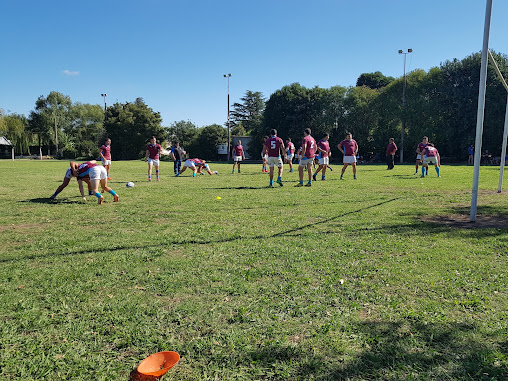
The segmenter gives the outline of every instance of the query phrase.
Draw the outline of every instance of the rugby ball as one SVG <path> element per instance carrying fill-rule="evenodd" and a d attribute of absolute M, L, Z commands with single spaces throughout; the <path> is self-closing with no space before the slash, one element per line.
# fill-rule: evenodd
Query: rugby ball
<path fill-rule="evenodd" d="M 126 185 L 126 187 L 131 188 L 135 186 L 136 185 L 132 182 L 127 182 Z"/>

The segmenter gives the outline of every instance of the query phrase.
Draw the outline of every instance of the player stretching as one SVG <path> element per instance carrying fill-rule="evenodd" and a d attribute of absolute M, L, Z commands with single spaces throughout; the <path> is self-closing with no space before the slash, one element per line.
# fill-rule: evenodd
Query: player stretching
<path fill-rule="evenodd" d="M 197 173 L 202 174 L 202 170 L 203 168 L 207 171 L 209 175 L 217 174 L 217 171 L 212 172 L 209 166 L 206 162 L 206 161 L 201 159 L 195 158 L 191 159 L 188 159 L 185 161 L 183 169 L 175 176 L 179 176 L 188 168 L 190 168 L 193 172 L 193 177 L 196 177 Z"/>
<path fill-rule="evenodd" d="M 111 155 L 111 139 L 106 137 L 105 144 L 101 146 L 100 156 L 102 161 L 102 164 L 105 168 L 107 172 L 108 178 L 108 180 L 111 180 L 110 175 Z"/>
<path fill-rule="evenodd" d="M 327 168 L 329 164 L 329 156 L 331 156 L 331 152 L 329 146 L 329 134 L 325 134 L 325 135 L 322 139 L 318 141 L 317 145 L 317 149 L 320 155 L 318 168 L 313 175 L 313 180 L 316 181 L 317 174 L 322 170 L 322 175 L 321 180 L 326 180 L 325 176 Z"/>
<path fill-rule="evenodd" d="M 311 135 L 311 129 L 307 127 L 304 131 L 304 137 L 302 142 L 299 165 L 299 183 L 295 186 L 299 187 L 303 186 L 303 176 L 304 168 L 306 168 L 308 173 L 308 183 L 305 185 L 310 187 L 312 184 L 312 165 L 315 155 L 316 143 L 314 139 Z"/>
<path fill-rule="evenodd" d="M 353 168 L 354 179 L 356 179 L 356 158 L 358 151 L 358 145 L 356 141 L 352 139 L 352 135 L 349 131 L 346 134 L 346 139 L 345 139 L 339 143 L 338 148 L 344 155 L 343 162 L 343 166 L 341 174 L 340 179 L 343 180 L 343 176 L 345 171 L 349 164 L 351 164 Z"/>
<path fill-rule="evenodd" d="M 285 160 L 288 165 L 289 163 L 290 171 L 288 172 L 293 172 L 293 163 L 292 163 L 294 155 L 295 149 L 295 147 L 291 140 L 291 138 L 287 138 L 286 143 L 287 153 L 285 157 Z"/>
<path fill-rule="evenodd" d="M 95 160 L 94 160 L 80 164 L 71 160 L 70 165 L 72 175 L 77 178 L 80 191 L 84 201 L 86 201 L 83 189 L 82 182 L 87 175 L 90 180 L 91 191 L 98 199 L 98 204 L 102 204 L 104 199 L 98 189 L 100 183 L 102 190 L 110 193 L 114 198 L 114 202 L 119 202 L 119 196 L 111 188 L 107 186 L 107 171 L 103 166 L 97 165 Z"/>
<path fill-rule="evenodd" d="M 423 153 L 428 144 L 428 137 L 426 136 L 424 136 L 421 143 L 418 144 L 416 152 L 417 154 L 416 160 L 416 164 L 415 175 L 419 174 L 418 173 L 419 163 L 422 162 L 423 158 Z M 428 176 L 428 169 L 427 167 L 427 173 L 426 173 Z"/>
<path fill-rule="evenodd" d="M 427 143 L 427 145 L 424 149 L 422 155 L 423 155 L 422 164 L 422 173 L 421 178 L 428 176 L 428 164 L 434 164 L 437 175 L 440 177 L 440 156 L 438 151 L 432 143 Z"/>
<path fill-rule="evenodd" d="M 274 166 L 278 166 L 278 174 L 277 183 L 281 186 L 283 186 L 281 178 L 283 171 L 283 164 L 281 156 L 285 154 L 284 144 L 281 138 L 277 137 L 277 130 L 273 128 L 270 132 L 271 137 L 266 140 L 263 149 L 263 155 L 267 155 L 267 164 L 269 167 L 269 176 L 270 178 L 269 187 L 273 187 L 273 182 Z"/>
<path fill-rule="evenodd" d="M 159 158 L 160 152 L 162 148 L 156 141 L 156 137 L 153 136 L 150 141 L 151 143 L 147 145 L 145 157 L 145 161 L 148 161 L 148 181 L 151 181 L 152 177 L 151 178 L 152 172 L 152 166 L 155 166 L 156 174 L 156 180 L 160 182 L 159 175 Z"/>
<path fill-rule="evenodd" d="M 238 173 L 241 173 L 240 167 L 242 159 L 243 160 L 245 160 L 245 156 L 243 147 L 241 144 L 241 140 L 238 140 L 236 144 L 233 148 L 233 156 L 234 162 L 233 166 L 232 173 L 234 173 L 235 167 L 236 164 L 238 167 Z"/>

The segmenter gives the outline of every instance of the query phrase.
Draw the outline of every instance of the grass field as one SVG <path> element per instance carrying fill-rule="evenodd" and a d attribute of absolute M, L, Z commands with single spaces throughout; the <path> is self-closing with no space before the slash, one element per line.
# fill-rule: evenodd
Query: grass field
<path fill-rule="evenodd" d="M 147 183 L 145 162 L 113 162 L 110 185 L 121 195 L 117 204 L 108 193 L 101 207 L 93 196 L 82 204 L 75 179 L 52 203 L 47 199 L 62 181 L 68 163 L 64 161 L 0 161 L 0 380 L 125 380 L 142 359 L 156 351 L 173 350 L 180 353 L 181 361 L 163 377 L 170 380 L 508 380 L 508 192 L 496 194 L 499 168 L 481 167 L 478 223 L 467 223 L 471 193 L 472 167 L 444 165 L 440 179 L 431 168 L 427 179 L 416 178 L 413 166 L 398 166 L 387 172 L 384 166 L 360 166 L 356 182 L 349 167 L 344 181 L 338 181 L 340 167 L 336 165 L 326 181 L 316 181 L 311 188 L 296 188 L 297 173 L 283 173 L 284 187 L 268 188 L 268 175 L 262 174 L 260 165 L 244 164 L 241 174 L 231 174 L 231 165 L 211 164 L 220 175 L 172 178 L 172 163 L 162 163 L 160 183 Z M 125 182 L 134 180 L 136 187 L 127 190 Z"/>

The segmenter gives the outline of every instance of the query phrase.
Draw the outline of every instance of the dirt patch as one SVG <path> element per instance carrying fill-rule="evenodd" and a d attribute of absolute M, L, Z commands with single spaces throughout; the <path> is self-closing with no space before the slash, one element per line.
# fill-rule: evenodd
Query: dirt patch
<path fill-rule="evenodd" d="M 31 230 L 42 227 L 41 226 L 41 224 L 13 224 L 9 225 L 0 225 L 0 233 L 7 230 Z"/>
<path fill-rule="evenodd" d="M 444 225 L 452 227 L 468 229 L 483 228 L 503 228 L 508 229 L 508 216 L 495 216 L 477 215 L 476 222 L 470 222 L 470 215 L 465 215 L 454 214 L 446 216 L 427 216 L 422 218 L 422 221 L 427 222 Z"/>

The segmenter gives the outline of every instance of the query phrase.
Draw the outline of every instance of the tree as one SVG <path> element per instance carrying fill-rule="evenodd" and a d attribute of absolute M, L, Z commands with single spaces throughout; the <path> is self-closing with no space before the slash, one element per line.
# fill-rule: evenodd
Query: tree
<path fill-rule="evenodd" d="M 192 157 L 198 157 L 207 160 L 217 160 L 219 157 L 217 150 L 217 145 L 227 142 L 227 129 L 217 124 L 215 124 L 204 127 L 199 130 L 199 134 L 196 139 L 194 144 L 190 146 L 188 151 Z"/>
<path fill-rule="evenodd" d="M 29 155 L 29 146 L 31 138 L 31 134 L 29 132 L 26 128 L 28 124 L 27 118 L 22 115 L 14 114 L 10 114 L 3 116 L 0 112 L 0 136 L 4 136 L 11 141 L 14 146 L 15 151 L 21 154 L 26 153 Z"/>
<path fill-rule="evenodd" d="M 134 159 L 142 157 L 145 151 L 146 144 L 153 135 L 160 141 L 164 140 L 167 133 L 161 125 L 162 119 L 159 113 L 154 111 L 145 104 L 142 98 L 137 98 L 134 103 L 127 102 L 124 104 L 117 103 L 107 108 L 104 126 L 106 133 L 113 141 L 115 158 L 122 159 Z"/>
<path fill-rule="evenodd" d="M 194 141 L 198 135 L 199 131 L 196 125 L 190 121 L 184 121 L 182 120 L 173 122 L 168 129 L 168 139 L 173 142 L 178 141 L 181 147 L 188 148 Z"/>
<path fill-rule="evenodd" d="M 372 89 L 379 89 L 384 87 L 388 85 L 395 80 L 393 77 L 388 77 L 384 75 L 379 71 L 372 73 L 365 73 L 361 74 L 357 80 L 356 85 L 358 87 L 364 86 L 368 87 Z"/>
<path fill-rule="evenodd" d="M 58 155 L 59 151 L 59 133 L 63 127 L 65 127 L 69 120 L 69 111 L 72 104 L 70 97 L 55 91 L 53 91 L 46 97 L 40 95 L 36 102 L 35 113 L 39 114 L 37 129 L 43 134 L 49 135 L 53 133 L 53 141 L 55 145 L 55 155 Z"/>
<path fill-rule="evenodd" d="M 231 123 L 233 129 L 236 126 L 241 123 L 247 134 L 256 129 L 262 124 L 263 114 L 265 107 L 265 101 L 262 92 L 255 92 L 248 90 L 244 96 L 239 99 L 243 102 L 233 104 L 233 109 L 231 112 Z"/>
<path fill-rule="evenodd" d="M 73 151 L 76 156 L 94 157 L 98 157 L 99 153 L 98 145 L 105 139 L 104 118 L 104 111 L 102 106 L 87 104 L 77 103 L 72 106 L 71 111 L 70 122 L 64 131 L 69 137 L 69 141 L 65 148 L 69 154 Z"/>

